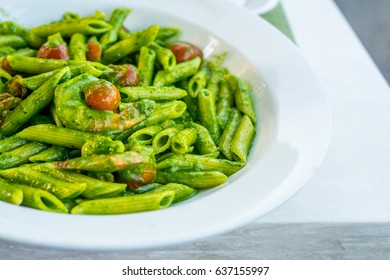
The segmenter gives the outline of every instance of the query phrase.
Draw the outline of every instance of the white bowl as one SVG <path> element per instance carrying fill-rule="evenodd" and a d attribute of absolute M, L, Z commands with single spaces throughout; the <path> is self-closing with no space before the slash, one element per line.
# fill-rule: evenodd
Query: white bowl
<path fill-rule="evenodd" d="M 58 247 L 90 249 L 127 249 L 160 246 L 195 240 L 237 228 L 267 213 L 287 200 L 300 189 L 316 170 L 325 154 L 330 139 L 331 117 L 328 102 L 315 75 L 295 46 L 271 26 L 258 17 L 228 2 L 207 0 L 187 1 L 165 0 L 109 0 L 73 0 L 53 2 L 40 0 L 34 1 L 13 0 L 2 4 L 3 8 L 22 25 L 33 26 L 59 19 L 66 10 L 86 15 L 93 13 L 97 8 L 109 14 L 115 8 L 125 6 L 134 9 L 125 24 L 131 30 L 141 29 L 155 23 L 165 26 L 174 26 L 182 28 L 183 38 L 202 47 L 207 57 L 215 52 L 228 51 L 228 56 L 225 65 L 235 74 L 252 83 L 258 119 L 257 134 L 247 165 L 221 186 L 203 192 L 197 197 L 164 210 L 124 215 L 102 216 L 84 216 L 49 213 L 0 202 L 0 237 L 16 241 Z"/>

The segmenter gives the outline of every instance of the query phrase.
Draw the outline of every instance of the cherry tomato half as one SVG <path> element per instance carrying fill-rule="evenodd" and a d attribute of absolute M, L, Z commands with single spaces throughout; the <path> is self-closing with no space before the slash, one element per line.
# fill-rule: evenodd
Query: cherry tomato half
<path fill-rule="evenodd" d="M 98 80 L 98 81 L 90 85 L 84 90 L 85 98 L 86 103 L 94 109 L 99 110 L 108 110 L 113 111 L 117 109 L 120 103 L 120 94 L 116 86 L 108 81 L 102 80 Z"/>
<path fill-rule="evenodd" d="M 1 68 L 7 72 L 12 76 L 16 75 L 15 74 L 15 73 L 11 67 L 7 59 L 5 58 L 7 57 L 4 57 L 1 64 Z"/>
<path fill-rule="evenodd" d="M 148 184 L 153 183 L 156 177 L 157 171 L 156 167 L 156 163 L 148 162 L 146 163 L 141 164 L 138 166 L 133 168 L 120 171 L 118 181 L 121 182 L 126 183 L 129 189 L 136 189 L 143 186 Z"/>
<path fill-rule="evenodd" d="M 5 86 L 4 88 L 4 92 L 6 92 L 12 95 L 12 96 L 17 97 L 23 99 L 31 92 L 27 87 L 23 86 L 22 82 L 23 78 L 19 75 L 15 75 Z"/>
<path fill-rule="evenodd" d="M 87 45 L 87 52 L 86 57 L 87 55 L 87 60 L 95 62 L 100 61 L 102 52 L 102 49 L 100 44 L 96 38 L 97 37 L 92 37 L 88 40 Z"/>
<path fill-rule="evenodd" d="M 103 78 L 108 80 L 116 85 L 121 87 L 130 86 L 138 86 L 140 79 L 140 75 L 138 70 L 137 67 L 131 64 L 124 64 L 122 65 L 114 65 L 110 66 L 113 70 L 106 73 L 102 76 Z"/>
<path fill-rule="evenodd" d="M 139 84 L 140 78 L 139 72 L 137 68 L 134 65 L 130 64 L 126 64 L 122 66 L 126 67 L 124 68 L 126 69 L 122 72 L 122 76 L 119 77 L 119 82 L 120 82 L 122 86 L 136 86 Z"/>
<path fill-rule="evenodd" d="M 203 58 L 203 54 L 201 50 L 196 46 L 192 44 L 184 42 L 176 42 L 169 45 L 168 46 L 168 47 L 174 54 L 176 58 L 176 62 L 178 63 L 186 61 L 191 60 L 198 56 L 202 58 Z"/>
<path fill-rule="evenodd" d="M 39 58 L 53 59 L 57 59 L 68 60 L 69 58 L 67 46 L 65 44 L 61 44 L 57 47 L 48 47 L 47 44 L 43 44 L 38 51 L 37 56 Z"/>

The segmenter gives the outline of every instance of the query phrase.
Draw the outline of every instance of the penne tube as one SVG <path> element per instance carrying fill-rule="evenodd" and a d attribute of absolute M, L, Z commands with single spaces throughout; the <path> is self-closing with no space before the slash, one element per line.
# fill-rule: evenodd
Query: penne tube
<path fill-rule="evenodd" d="M 52 194 L 44 190 L 24 185 L 16 184 L 12 183 L 12 186 L 16 189 L 22 191 L 23 195 L 23 200 L 21 205 L 24 206 L 50 212 L 68 213 L 68 209 L 63 203 L 62 201 Z"/>
<path fill-rule="evenodd" d="M 134 169 L 144 165 L 146 163 L 154 162 L 152 155 L 134 151 L 128 151 L 123 153 L 103 155 L 83 156 L 84 157 L 75 158 L 60 162 L 56 162 L 56 166 L 59 168 L 69 170 L 77 170 L 99 172 L 113 172 L 128 169 Z"/>
<path fill-rule="evenodd" d="M 15 135 L 20 139 L 31 141 L 39 141 L 44 143 L 49 144 L 70 148 L 74 148 L 81 149 L 84 144 L 88 141 L 100 136 L 80 131 L 62 127 L 60 127 L 50 124 L 41 124 L 39 125 L 31 126 L 26 128 L 20 132 Z"/>
<path fill-rule="evenodd" d="M 178 118 L 183 115 L 186 109 L 186 105 L 183 101 L 173 100 L 175 101 L 166 102 L 161 104 L 154 110 L 150 116 L 149 116 L 143 121 L 142 126 L 148 126 L 152 125 L 168 120 L 170 120 Z"/>
<path fill-rule="evenodd" d="M 24 139 L 19 138 L 15 135 L 9 137 L 8 138 L 0 139 L 0 153 L 2 153 L 10 151 L 19 147 L 27 143 L 28 143 L 28 141 Z"/>
<path fill-rule="evenodd" d="M 98 11 L 95 12 L 95 14 L 89 16 L 83 17 L 77 13 L 69 12 L 64 13 L 62 21 L 66 21 L 79 20 L 83 18 L 86 19 L 90 19 L 105 20 L 106 16 L 104 12 L 98 10 Z"/>
<path fill-rule="evenodd" d="M 158 134 L 162 129 L 162 127 L 158 125 L 154 125 L 156 126 L 151 126 L 138 130 L 131 135 L 129 139 L 129 141 L 132 140 L 136 140 L 139 144 L 144 145 L 148 145 L 152 144 L 153 139 L 157 133 Z"/>
<path fill-rule="evenodd" d="M 87 50 L 86 43 L 86 38 L 85 34 L 79 33 L 75 33 L 70 37 L 69 50 L 71 59 L 79 61 L 86 61 L 87 59 L 86 54 Z"/>
<path fill-rule="evenodd" d="M 111 25 L 103 20 L 92 19 L 86 18 L 79 19 L 75 19 L 70 21 L 65 21 L 55 22 L 35 27 L 31 28 L 29 32 L 34 34 L 40 37 L 46 37 L 52 34 L 57 33 L 61 33 L 65 37 L 69 37 L 76 33 L 81 33 L 87 35 L 92 35 L 101 34 L 111 29 Z"/>
<path fill-rule="evenodd" d="M 156 38 L 156 41 L 163 42 L 176 36 L 180 33 L 180 29 L 179 28 L 171 27 L 160 27 L 159 31 Z"/>
<path fill-rule="evenodd" d="M 175 196 L 175 191 L 165 191 L 163 192 L 149 193 L 137 194 L 129 196 L 112 198 L 108 198 L 92 200 L 83 202 L 73 208 L 71 211 L 72 214 L 92 214 L 96 215 L 109 214 L 122 214 L 146 211 L 157 210 L 169 207 L 173 201 Z"/>
<path fill-rule="evenodd" d="M 23 166 L 4 170 L 0 170 L 0 176 L 4 178 L 19 184 L 27 185 L 28 186 L 45 190 L 56 196 L 56 197 L 60 199 L 76 197 L 85 191 L 86 184 L 82 183 L 70 183 L 60 180 L 48 175 L 35 170 L 27 166 Z"/>
<path fill-rule="evenodd" d="M 209 132 L 204 126 L 193 122 L 189 125 L 197 130 L 197 141 L 196 139 L 195 145 L 197 149 L 201 155 L 208 154 L 210 154 L 218 151 L 218 149 Z"/>
<path fill-rule="evenodd" d="M 197 57 L 194 59 L 180 63 L 176 64 L 176 66 L 170 71 L 162 70 L 158 71 L 154 79 L 153 84 L 155 86 L 169 86 L 180 81 L 190 77 L 196 73 L 201 63 L 201 58 Z"/>
<path fill-rule="evenodd" d="M 156 101 L 170 101 L 182 98 L 187 95 L 186 91 L 178 88 L 172 87 L 167 87 L 145 86 L 141 86 L 139 87 L 123 87 L 119 88 L 119 92 L 126 94 L 126 96 L 123 100 L 123 102 L 131 102 L 138 101 L 144 99 L 148 99 Z"/>
<path fill-rule="evenodd" d="M 173 171 L 175 172 L 158 171 L 155 183 L 156 182 L 161 184 L 176 183 L 183 184 L 189 187 L 198 189 L 215 187 L 227 181 L 227 176 L 221 172 L 215 171 Z"/>
<path fill-rule="evenodd" d="M 176 65 L 176 58 L 173 52 L 169 49 L 161 46 L 154 42 L 148 46 L 156 52 L 156 58 L 157 62 L 161 65 L 164 70 L 169 72 L 173 70 Z"/>
<path fill-rule="evenodd" d="M 45 36 L 39 36 L 33 32 L 28 32 L 25 38 L 28 43 L 28 45 L 34 48 L 39 49 L 45 42 L 47 37 Z"/>
<path fill-rule="evenodd" d="M 109 68 L 97 62 L 84 61 L 70 60 L 48 59 L 34 57 L 30 57 L 14 55 L 10 55 L 6 57 L 8 62 L 13 70 L 30 74 L 39 74 L 44 73 L 69 66 L 70 70 L 74 68 L 70 66 L 75 66 L 74 70 L 76 71 L 77 66 L 84 70 L 84 72 L 89 72 L 85 69 L 91 69 L 93 68 L 98 70 L 103 71 L 109 70 Z M 71 72 L 74 75 L 80 74 L 81 72 Z M 97 76 L 101 76 L 101 71 L 100 74 L 91 74 Z"/>
<path fill-rule="evenodd" d="M 22 190 L 19 189 L 14 187 L 11 183 L 5 180 L 0 178 L 0 201 L 2 201 L 13 204 L 17 205 L 21 205 L 23 201 L 23 194 Z"/>
<path fill-rule="evenodd" d="M 187 110 L 189 113 L 191 117 L 192 121 L 199 121 L 199 114 L 198 99 L 196 98 L 191 97 L 190 95 L 186 95 L 182 100 L 186 103 L 188 110 Z"/>
<path fill-rule="evenodd" d="M 27 47 L 27 44 L 25 40 L 21 37 L 17 35 L 0 35 L 0 47 L 8 46 L 16 49 L 18 48 L 22 48 Z"/>
<path fill-rule="evenodd" d="M 218 101 L 218 95 L 220 88 L 220 82 L 222 78 L 225 73 L 224 69 L 218 64 L 216 63 L 210 63 L 210 65 L 211 71 L 209 80 L 207 86 L 207 90 L 210 91 L 210 92 L 213 97 L 215 105 Z"/>
<path fill-rule="evenodd" d="M 30 157 L 40 153 L 48 148 L 48 146 L 44 144 L 36 142 L 32 142 L 25 144 L 22 146 L 10 151 L 1 154 L 0 157 L 0 169 L 5 169 L 15 167 L 29 162 Z"/>
<path fill-rule="evenodd" d="M 123 25 L 123 23 L 128 15 L 131 11 L 130 9 L 126 8 L 118 8 L 113 11 L 110 18 L 108 22 L 111 26 L 111 29 L 109 30 L 101 36 L 100 41 L 101 45 L 103 48 L 108 45 L 117 41 L 119 34 L 119 32 Z"/>
<path fill-rule="evenodd" d="M 172 139 L 174 135 L 183 129 L 184 129 L 184 125 L 175 125 L 175 126 L 167 128 L 158 133 L 153 139 L 152 144 L 155 154 L 158 154 L 164 152 L 170 148 L 171 146 Z"/>
<path fill-rule="evenodd" d="M 242 118 L 241 113 L 235 108 L 231 110 L 231 111 L 224 130 L 219 141 L 218 146 L 220 150 L 227 159 L 232 160 L 233 160 L 233 155 L 231 151 L 231 147 L 234 137 L 239 126 Z"/>
<path fill-rule="evenodd" d="M 33 92 L 16 107 L 9 115 L 2 125 L 0 129 L 0 134 L 7 136 L 12 134 L 16 132 L 31 118 L 35 115 L 41 110 L 52 102 L 54 97 L 54 91 L 56 87 L 62 79 L 66 78 L 69 74 L 69 68 L 64 68 L 53 76 L 42 85 L 38 89 Z"/>
<path fill-rule="evenodd" d="M 188 187 L 188 186 L 181 184 L 174 183 L 170 183 L 165 185 L 161 185 L 147 192 L 150 194 L 152 193 L 156 193 L 168 191 L 173 191 L 175 192 L 175 196 L 173 200 L 173 204 L 174 203 L 180 202 L 186 200 L 196 195 L 198 192 L 196 189 Z"/>
<path fill-rule="evenodd" d="M 14 56 L 19 56 L 32 57 L 36 56 L 37 52 L 37 50 L 33 49 L 26 47 L 28 48 L 24 48 L 16 50 L 10 54 Z"/>
<path fill-rule="evenodd" d="M 24 38 L 26 37 L 28 30 L 25 28 L 19 25 L 14 22 L 8 21 L 2 21 L 4 22 L 0 22 L 0 34 L 9 35 L 16 35 L 21 37 Z"/>
<path fill-rule="evenodd" d="M 59 146 L 53 146 L 46 149 L 39 153 L 29 157 L 29 161 L 32 162 L 45 162 L 58 161 L 62 161 L 68 159 L 69 154 L 69 150 L 67 148 Z"/>
<path fill-rule="evenodd" d="M 188 91 L 189 95 L 193 98 L 196 98 L 202 90 L 206 88 L 208 82 L 210 77 L 210 70 L 207 65 L 203 66 L 202 66 L 200 70 L 194 75 L 193 75 L 189 81 L 188 87 Z"/>
<path fill-rule="evenodd" d="M 171 144 L 172 151 L 177 154 L 184 154 L 189 152 L 190 151 L 190 147 L 196 142 L 197 137 L 197 133 L 196 129 L 192 128 L 186 128 L 178 132 L 172 137 Z"/>
<path fill-rule="evenodd" d="M 186 110 L 186 105 L 184 102 L 175 100 L 175 101 L 166 102 L 161 104 L 144 120 L 135 125 L 128 130 L 122 133 L 115 136 L 114 139 L 123 141 L 136 131 L 143 128 L 163 122 L 167 120 L 171 120 L 179 118 Z"/>
<path fill-rule="evenodd" d="M 45 164 L 41 164 L 31 167 L 34 169 L 41 172 L 49 175 L 60 180 L 71 183 L 81 183 L 86 184 L 86 189 L 82 192 L 82 196 L 90 199 L 107 196 L 118 195 L 125 191 L 127 185 L 122 183 L 110 182 L 99 180 L 83 174 L 66 170 L 57 169 L 54 163 L 47 163 Z"/>
<path fill-rule="evenodd" d="M 237 162 L 221 159 L 212 158 L 199 155 L 185 154 L 187 155 L 174 155 L 168 158 L 163 161 L 160 161 L 157 165 L 158 170 L 168 169 L 177 170 L 200 171 L 217 171 L 229 176 L 235 173 L 242 168 L 244 164 L 241 162 Z"/>
<path fill-rule="evenodd" d="M 214 100 L 213 95 L 209 90 L 205 89 L 200 92 L 198 96 L 199 108 L 199 112 L 201 124 L 208 130 L 214 142 L 217 143 L 219 138 L 220 138 L 220 134 L 218 122 L 217 120 L 215 104 Z"/>
<path fill-rule="evenodd" d="M 227 79 L 222 79 L 220 82 L 220 88 L 218 96 L 218 101 L 216 110 L 217 118 L 219 126 L 222 130 L 225 128 L 226 123 L 228 119 L 231 108 L 233 108 L 234 104 L 234 99 L 233 92 L 231 89 L 231 85 Z"/>
<path fill-rule="evenodd" d="M 150 183 L 131 190 L 133 193 L 140 194 L 147 192 L 148 192 L 157 188 L 161 187 L 163 185 L 156 183 Z"/>
<path fill-rule="evenodd" d="M 248 83 L 239 78 L 237 78 L 237 87 L 234 92 L 234 96 L 235 102 L 237 109 L 248 116 L 255 125 L 256 122 L 256 117 L 253 103 L 251 97 L 251 89 Z"/>
<path fill-rule="evenodd" d="M 149 86 L 152 84 L 154 72 L 154 68 L 156 57 L 156 52 L 153 50 L 149 48 L 144 46 L 145 47 L 141 47 L 139 56 L 138 65 L 138 69 L 140 76 L 140 81 L 139 85 L 142 86 Z"/>
<path fill-rule="evenodd" d="M 55 74 L 59 72 L 63 68 L 57 68 L 57 69 L 39 74 L 29 77 L 21 79 L 21 84 L 26 87 L 32 90 L 35 90 L 41 86 L 44 82 Z M 79 75 L 83 73 L 87 73 L 92 75 L 96 77 L 99 77 L 103 73 L 101 70 L 97 69 L 89 64 L 80 64 L 82 65 L 78 65 L 64 66 L 69 68 L 70 74 L 73 77 Z"/>
<path fill-rule="evenodd" d="M 235 159 L 245 163 L 251 144 L 255 134 L 255 129 L 249 116 L 245 115 L 244 115 L 237 130 L 232 142 L 230 149 Z"/>
<path fill-rule="evenodd" d="M 141 47 L 146 46 L 153 42 L 157 34 L 159 27 L 158 25 L 153 25 L 148 28 L 144 30 L 130 34 L 128 38 L 121 40 L 104 50 L 102 60 L 103 64 L 108 64 L 113 63 L 133 52 L 138 51 Z"/>

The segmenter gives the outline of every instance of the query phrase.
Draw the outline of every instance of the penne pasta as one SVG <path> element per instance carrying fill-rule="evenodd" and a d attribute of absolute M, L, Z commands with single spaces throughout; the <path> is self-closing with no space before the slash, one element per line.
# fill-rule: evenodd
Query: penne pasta
<path fill-rule="evenodd" d="M 155 24 L 137 30 L 126 21 L 132 10 L 126 6 L 113 10 L 108 18 L 102 10 L 85 16 L 69 10 L 56 21 L 26 28 L 10 21 L 0 23 L 0 57 L 2 62 L 0 73 L 0 201 L 50 212 L 93 215 L 124 214 L 162 209 L 191 198 L 206 189 L 221 185 L 246 165 L 256 131 L 256 113 L 250 85 L 246 81 L 230 72 L 223 64 L 226 53 L 210 57 L 208 53 L 203 54 L 201 47 L 180 40 L 181 30 L 176 27 L 165 27 Z"/>

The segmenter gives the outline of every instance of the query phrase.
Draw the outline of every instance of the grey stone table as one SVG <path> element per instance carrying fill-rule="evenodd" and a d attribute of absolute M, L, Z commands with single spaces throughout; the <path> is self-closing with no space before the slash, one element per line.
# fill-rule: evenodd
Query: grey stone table
<path fill-rule="evenodd" d="M 389 0 L 373 0 L 369 1 L 359 0 L 335 0 L 335 1 L 355 31 L 383 74 L 388 83 L 390 83 L 390 19 L 389 15 L 390 13 Z"/>
<path fill-rule="evenodd" d="M 383 218 L 361 222 L 332 219 L 316 222 L 314 217 L 301 220 L 284 220 L 283 205 L 281 211 L 271 214 L 271 218 L 261 219 L 234 231 L 189 243 L 161 248 L 131 251 L 94 252 L 74 250 L 64 250 L 40 247 L 0 240 L 0 259 L 390 259 L 390 223 Z M 334 0 L 337 4 L 374 60 L 388 82 L 390 81 L 390 47 L 390 16 L 389 0 Z M 287 206 L 301 207 L 303 212 L 307 207 L 298 201 L 295 206 L 293 201 Z M 312 184 L 321 185 L 320 180 L 315 177 Z M 272 222 L 274 218 L 279 218 L 279 222 Z M 292 199 L 299 200 L 299 196 L 303 193 Z M 295 0 L 285 0 L 290 3 Z"/>

